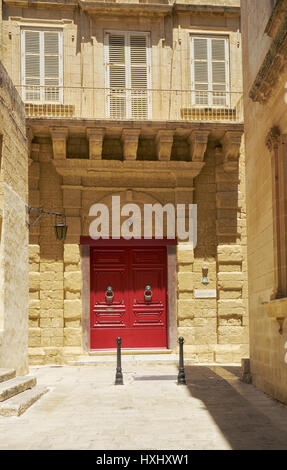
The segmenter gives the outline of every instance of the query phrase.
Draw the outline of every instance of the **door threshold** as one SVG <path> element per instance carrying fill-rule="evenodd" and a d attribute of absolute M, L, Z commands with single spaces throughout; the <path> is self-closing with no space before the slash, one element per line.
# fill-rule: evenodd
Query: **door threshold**
<path fill-rule="evenodd" d="M 172 350 L 168 349 L 126 349 L 122 348 L 121 350 L 121 354 L 124 355 L 142 355 L 161 354 L 172 354 L 173 352 Z M 113 356 L 117 354 L 117 349 L 115 348 L 116 349 L 96 350 L 92 350 L 88 352 L 88 356 L 109 356 L 109 355 Z"/>

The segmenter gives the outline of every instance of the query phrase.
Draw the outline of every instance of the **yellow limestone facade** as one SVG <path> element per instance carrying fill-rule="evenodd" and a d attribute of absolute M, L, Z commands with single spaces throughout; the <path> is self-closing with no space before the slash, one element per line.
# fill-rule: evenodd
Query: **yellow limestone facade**
<path fill-rule="evenodd" d="M 122 204 L 135 202 L 141 207 L 146 203 L 198 204 L 198 242 L 194 251 L 179 241 L 176 247 L 169 248 L 168 273 L 168 349 L 176 352 L 178 335 L 185 338 L 185 354 L 196 362 L 238 362 L 249 354 L 248 305 L 246 244 L 245 171 L 243 137 L 240 11 L 239 1 L 155 2 L 109 2 L 68 0 L 64 2 L 8 0 L 4 2 L 2 38 L 4 62 L 25 103 L 30 154 L 29 179 L 29 204 L 33 207 L 63 212 L 67 215 L 68 233 L 64 243 L 55 240 L 53 217 L 45 217 L 30 232 L 30 273 L 29 352 L 31 364 L 62 363 L 91 354 L 89 342 L 90 290 L 89 267 L 89 248 L 81 245 L 80 237 L 89 236 L 90 206 L 99 202 L 111 206 L 111 195 L 120 195 Z M 128 43 L 134 33 L 147 38 L 146 91 L 139 90 L 138 104 L 130 109 L 131 96 L 126 89 L 114 98 L 110 66 L 107 62 L 106 38 L 118 34 Z M 25 77 L 25 60 L 30 61 L 46 48 L 42 32 L 59 32 L 58 38 L 60 71 L 55 82 L 45 81 L 45 66 L 38 64 L 29 78 Z M 208 73 L 195 83 L 194 69 L 212 57 L 212 40 L 220 39 L 226 55 L 218 59 L 217 66 L 208 65 Z M 210 58 L 199 59 L 195 66 L 192 45 L 194 38 L 204 39 Z M 40 44 L 31 52 L 25 53 L 26 31 L 35 31 Z M 211 88 L 223 66 L 225 71 L 223 88 Z M 202 284 L 203 268 L 208 268 L 208 286 Z"/>
<path fill-rule="evenodd" d="M 247 215 L 249 284 L 250 332 L 250 351 L 252 379 L 254 384 L 283 402 L 287 402 L 287 369 L 286 274 L 286 240 L 285 236 L 286 202 L 286 170 L 287 146 L 286 142 L 287 124 L 287 101 L 286 94 L 287 72 L 286 66 L 287 52 L 287 1 L 242 0 L 242 21 L 245 121 L 247 192 Z"/>
<path fill-rule="evenodd" d="M 17 376 L 28 372 L 28 294 L 29 290 L 28 283 L 28 232 L 26 224 L 26 205 L 28 201 L 28 158 L 24 107 L 20 97 L 1 62 L 0 63 L 0 368 L 16 369 Z"/>

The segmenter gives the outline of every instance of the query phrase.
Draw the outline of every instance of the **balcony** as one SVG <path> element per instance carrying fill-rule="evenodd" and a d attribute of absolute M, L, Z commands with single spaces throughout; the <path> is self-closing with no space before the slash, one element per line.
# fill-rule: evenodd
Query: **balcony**
<path fill-rule="evenodd" d="M 242 92 L 190 90 L 123 89 L 119 88 L 114 89 L 85 87 L 17 86 L 17 88 L 25 104 L 26 117 L 30 119 L 83 119 L 121 121 L 125 120 L 134 121 L 195 121 L 217 123 L 243 123 L 243 113 Z"/>

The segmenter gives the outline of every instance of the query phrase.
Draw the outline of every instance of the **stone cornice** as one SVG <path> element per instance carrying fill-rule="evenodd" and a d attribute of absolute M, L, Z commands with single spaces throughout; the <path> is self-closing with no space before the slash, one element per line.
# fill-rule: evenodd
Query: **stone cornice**
<path fill-rule="evenodd" d="M 122 14 L 136 15 L 140 14 L 147 15 L 151 14 L 162 15 L 172 14 L 174 12 L 186 12 L 196 14 L 210 14 L 240 17 L 240 7 L 230 6 L 208 5 L 198 5 L 172 2 L 167 4 L 160 1 L 146 4 L 137 2 L 132 3 L 118 1 L 116 2 L 109 0 L 105 1 L 93 0 L 4 0 L 5 5 L 14 6 L 25 8 L 29 8 L 34 6 L 40 8 L 45 8 L 49 9 L 54 8 L 72 8 L 79 7 L 83 10 L 91 13 L 104 14 L 111 14 L 111 12 Z"/>
<path fill-rule="evenodd" d="M 287 61 L 287 13 L 286 11 L 282 17 L 280 26 L 260 69 L 257 75 L 249 94 L 250 98 L 254 101 L 263 104 L 268 101 L 275 89 L 281 75 L 286 67 Z"/>
<path fill-rule="evenodd" d="M 220 15 L 233 16 L 240 17 L 241 11 L 240 7 L 232 6 L 207 5 L 182 4 L 178 3 L 174 3 L 173 7 L 175 12 L 190 12 L 194 14 L 213 14 Z"/>
<path fill-rule="evenodd" d="M 284 15 L 287 11 L 287 0 L 277 0 L 276 4 L 274 8 L 271 16 L 267 24 L 265 31 L 266 34 L 271 37 L 274 38 L 279 28 Z"/>
<path fill-rule="evenodd" d="M 117 174 L 129 172 L 136 172 L 140 175 L 150 175 L 151 177 L 158 171 L 161 175 L 166 174 L 167 176 L 173 174 L 180 176 L 194 178 L 200 173 L 205 164 L 204 162 L 155 161 L 137 161 L 133 160 L 115 161 L 112 162 L 112 170 L 111 167 L 111 161 L 107 160 L 72 159 L 55 160 L 54 158 L 53 163 L 58 173 L 63 176 L 75 175 L 82 176 L 97 176 L 105 172 L 113 174 L 116 170 Z"/>
<path fill-rule="evenodd" d="M 22 8 L 28 8 L 35 7 L 45 9 L 55 9 L 53 8 L 62 9 L 73 8 L 78 7 L 78 0 L 3 0 L 3 3 L 8 6 L 16 6 Z"/>
<path fill-rule="evenodd" d="M 101 128 L 105 129 L 107 134 L 111 128 L 115 131 L 121 132 L 122 128 L 129 128 L 140 129 L 142 134 L 146 129 L 150 135 L 155 135 L 160 130 L 171 130 L 175 131 L 180 130 L 181 134 L 187 136 L 193 131 L 209 131 L 210 134 L 214 134 L 218 136 L 223 135 L 228 131 L 234 131 L 243 132 L 243 124 L 230 122 L 202 122 L 185 120 L 179 121 L 154 121 L 150 120 L 142 121 L 114 121 L 102 119 L 91 119 L 87 120 L 83 119 L 77 119 L 65 118 L 61 119 L 37 118 L 27 118 L 26 121 L 27 125 L 32 128 L 35 136 L 49 136 L 50 134 L 49 127 L 68 127 L 71 134 L 76 134 L 80 133 L 85 134 L 87 128 Z"/>
<path fill-rule="evenodd" d="M 128 15 L 132 16 L 139 15 L 164 15 L 171 14 L 173 9 L 173 5 L 159 4 L 147 4 L 131 3 L 127 3 L 102 2 L 90 0 L 78 0 L 79 5 L 82 10 L 90 13 L 94 13 L 102 15 L 114 13 L 120 15 Z"/>

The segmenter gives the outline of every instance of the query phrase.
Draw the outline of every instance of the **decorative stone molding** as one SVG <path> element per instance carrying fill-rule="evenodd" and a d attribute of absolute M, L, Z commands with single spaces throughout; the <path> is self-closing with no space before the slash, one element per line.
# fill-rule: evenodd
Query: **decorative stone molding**
<path fill-rule="evenodd" d="M 159 130 L 156 136 L 156 142 L 157 154 L 158 160 L 163 161 L 169 161 L 171 157 L 171 152 L 173 144 L 173 136 L 174 132 L 169 130 Z"/>
<path fill-rule="evenodd" d="M 269 318 L 278 323 L 279 327 L 279 332 L 281 336 L 283 333 L 283 329 L 285 320 L 287 317 L 287 298 L 280 298 L 282 299 L 271 300 L 273 301 L 263 303 L 266 312 Z"/>
<path fill-rule="evenodd" d="M 104 128 L 87 128 L 86 131 L 87 137 L 89 141 L 89 158 L 92 160 L 100 160 L 102 157 L 102 151 L 104 132 Z"/>
<path fill-rule="evenodd" d="M 206 151 L 207 147 L 209 132 L 210 131 L 193 131 L 188 138 L 188 139 L 190 146 L 190 160 L 194 162 L 203 162 L 204 160 L 204 155 Z"/>
<path fill-rule="evenodd" d="M 136 160 L 137 154 L 138 145 L 138 141 L 140 133 L 140 129 L 123 129 L 122 132 L 121 139 L 123 146 L 123 150 L 124 160 Z"/>
<path fill-rule="evenodd" d="M 240 151 L 241 144 L 242 134 L 241 132 L 234 131 L 228 131 L 225 135 L 222 142 L 223 146 L 223 155 L 224 159 L 223 163 L 224 171 L 230 173 L 237 172 L 238 170 Z"/>
<path fill-rule="evenodd" d="M 268 149 L 271 152 L 276 149 L 278 149 L 278 145 L 279 147 L 281 133 L 279 127 L 276 126 L 271 129 L 266 138 L 266 140 L 265 142 Z"/>
<path fill-rule="evenodd" d="M 53 149 L 54 159 L 57 160 L 62 160 L 66 158 L 66 144 L 68 133 L 68 128 L 66 127 L 58 127 L 56 128 L 50 128 L 50 131 L 52 139 Z"/>
<path fill-rule="evenodd" d="M 272 14 L 267 24 L 265 31 L 266 34 L 272 38 L 274 38 L 276 34 L 277 33 L 284 15 L 287 11 L 287 0 L 277 0 L 275 6 L 274 6 Z"/>
<path fill-rule="evenodd" d="M 255 102 L 258 102 L 262 104 L 266 103 L 274 92 L 274 90 L 280 81 L 280 77 L 286 68 L 287 60 L 287 11 L 283 11 L 277 12 L 276 29 L 276 35 L 274 31 L 273 32 L 275 36 L 268 52 L 256 77 L 249 94 L 250 98 Z M 275 24 L 275 18 L 273 18 L 273 27 Z M 286 7 L 286 1 L 282 2 Z M 279 20 L 280 25 L 277 24 Z M 270 23 L 270 28 L 272 29 Z"/>

